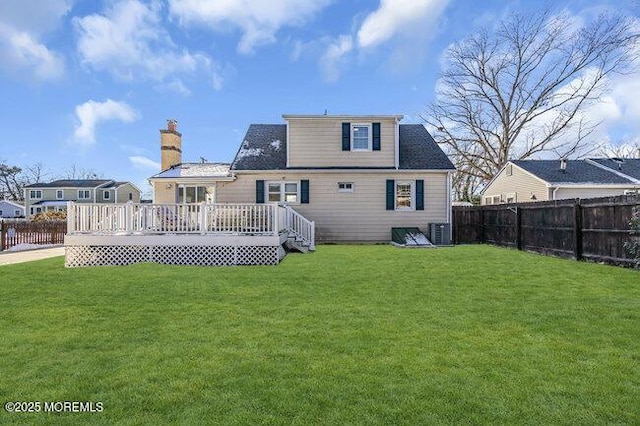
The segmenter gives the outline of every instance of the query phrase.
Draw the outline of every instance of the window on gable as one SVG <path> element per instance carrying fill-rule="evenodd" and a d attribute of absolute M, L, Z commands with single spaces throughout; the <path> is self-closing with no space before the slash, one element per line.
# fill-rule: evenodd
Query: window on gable
<path fill-rule="evenodd" d="M 395 199 L 395 206 L 396 210 L 412 210 L 415 208 L 414 203 L 414 182 L 403 182 L 399 181 L 396 182 Z"/>
<path fill-rule="evenodd" d="M 268 198 L 268 202 L 278 202 L 297 203 L 299 199 L 299 187 L 298 182 L 270 182 L 267 184 Z"/>
<path fill-rule="evenodd" d="M 110 192 L 107 190 L 106 190 L 103 192 L 103 196 L 104 200 L 110 200 L 111 196 L 110 198 Z"/>
<path fill-rule="evenodd" d="M 360 150 L 363 151 L 372 149 L 371 144 L 372 136 L 370 124 L 352 124 L 352 143 L 351 150 L 356 151 Z"/>
<path fill-rule="evenodd" d="M 21 215 L 21 211 L 19 210 L 15 210 L 14 212 L 14 216 L 19 216 Z M 1 212 L 0 214 L 1 216 Z"/>

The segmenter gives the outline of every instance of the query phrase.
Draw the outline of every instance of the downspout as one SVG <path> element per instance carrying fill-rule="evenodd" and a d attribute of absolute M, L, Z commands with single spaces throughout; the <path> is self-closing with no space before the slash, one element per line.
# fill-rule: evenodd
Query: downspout
<path fill-rule="evenodd" d="M 452 193 L 451 188 L 451 171 L 447 172 L 447 198 L 448 202 L 447 215 L 446 223 L 450 224 L 449 229 L 449 241 L 452 241 L 452 228 L 451 224 L 452 212 L 452 202 L 451 197 Z"/>
<path fill-rule="evenodd" d="M 556 192 L 561 188 L 559 187 L 555 187 L 555 188 L 552 193 L 552 200 L 556 200 L 557 199 L 556 196 Z"/>
<path fill-rule="evenodd" d="M 399 121 L 396 117 L 394 125 L 395 131 L 395 169 L 398 170 L 399 168 Z"/>

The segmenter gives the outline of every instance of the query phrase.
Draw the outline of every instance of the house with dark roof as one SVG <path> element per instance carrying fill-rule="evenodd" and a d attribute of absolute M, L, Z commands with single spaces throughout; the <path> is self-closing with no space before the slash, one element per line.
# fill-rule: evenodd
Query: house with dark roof
<path fill-rule="evenodd" d="M 481 203 L 485 205 L 505 203 L 542 201 L 575 198 L 589 198 L 622 195 L 632 193 L 637 193 L 640 189 L 640 159 L 602 158 L 592 158 L 581 160 L 513 160 L 508 162 L 485 188 L 482 194 Z"/>
<path fill-rule="evenodd" d="M 217 163 L 182 163 L 182 139 L 171 121 L 167 130 L 161 130 L 162 171 L 150 178 L 154 191 L 154 203 L 284 203 L 315 224 L 315 239 L 321 241 L 379 242 L 391 240 L 391 228 L 406 227 L 426 229 L 429 224 L 449 224 L 451 219 L 451 175 L 455 167 L 423 126 L 418 124 L 400 124 L 402 115 L 283 115 L 284 124 L 251 124 L 231 164 Z"/>
<path fill-rule="evenodd" d="M 79 203 L 124 203 L 130 201 L 140 203 L 141 190 L 134 183 L 104 179 L 63 179 L 44 183 L 35 183 L 24 187 L 25 211 L 27 219 L 36 214 L 49 211 L 65 211 L 70 200 Z"/>

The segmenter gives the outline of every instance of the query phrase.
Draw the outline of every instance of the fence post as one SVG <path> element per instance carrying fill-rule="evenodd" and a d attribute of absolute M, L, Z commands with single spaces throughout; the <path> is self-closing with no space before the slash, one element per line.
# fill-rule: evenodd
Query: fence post
<path fill-rule="evenodd" d="M 515 207 L 516 211 L 516 248 L 521 251 L 523 246 L 522 241 L 522 209 L 517 206 Z"/>
<path fill-rule="evenodd" d="M 128 201 L 125 205 L 125 228 L 126 234 L 131 234 L 133 229 L 133 205 L 132 201 Z"/>
<path fill-rule="evenodd" d="M 580 199 L 576 199 L 574 206 L 574 255 L 576 260 L 581 260 L 583 256 L 582 237 L 582 208 L 580 203 Z"/>
<path fill-rule="evenodd" d="M 3 251 L 5 246 L 6 238 L 6 230 L 4 221 L 0 220 L 0 251 Z"/>
<path fill-rule="evenodd" d="M 480 210 L 480 243 L 485 243 L 485 214 L 484 216 L 485 207 L 481 205 Z"/>

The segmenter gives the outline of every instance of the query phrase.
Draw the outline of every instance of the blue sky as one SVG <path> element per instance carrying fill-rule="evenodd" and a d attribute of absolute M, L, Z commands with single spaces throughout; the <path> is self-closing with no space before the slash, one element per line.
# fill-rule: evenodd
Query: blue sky
<path fill-rule="evenodd" d="M 282 113 L 320 114 L 327 110 L 331 114 L 405 114 L 405 122 L 419 122 L 419 115 L 434 97 L 443 49 L 466 36 L 482 25 L 490 25 L 515 10 L 537 12 L 540 1 L 458 0 L 172 0 L 156 1 L 120 0 L 0 0 L 0 77 L 2 129 L 0 160 L 23 167 L 40 161 L 54 178 L 73 167 L 92 170 L 104 177 L 132 181 L 143 187 L 147 178 L 159 171 L 159 131 L 170 117 L 178 120 L 183 137 L 183 160 L 231 161 L 249 123 L 282 123 Z M 637 76 L 624 76 L 613 82 L 610 96 L 591 112 L 605 123 L 595 136 L 612 141 L 637 139 L 640 110 L 636 100 L 640 85 Z M 554 3 L 554 7 L 579 17 L 614 8 L 634 16 L 640 15 L 640 1 L 578 0 Z"/>

